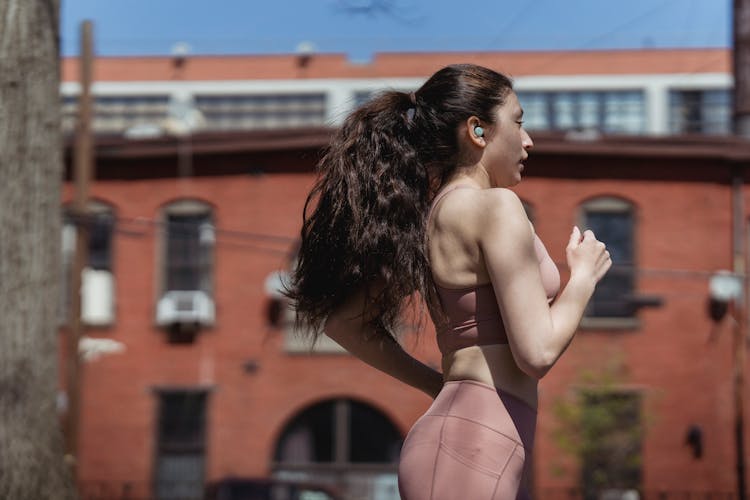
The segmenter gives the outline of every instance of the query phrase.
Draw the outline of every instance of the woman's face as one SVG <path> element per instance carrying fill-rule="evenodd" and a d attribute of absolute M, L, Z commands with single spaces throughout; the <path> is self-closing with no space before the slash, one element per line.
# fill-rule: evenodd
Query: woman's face
<path fill-rule="evenodd" d="M 522 125 L 523 112 L 515 92 L 510 92 L 503 105 L 498 107 L 495 113 L 496 123 L 485 128 L 485 135 L 486 145 L 481 161 L 489 175 L 492 187 L 505 187 L 517 185 L 521 180 L 521 175 L 524 168 L 524 162 L 528 157 L 528 152 L 533 146 L 533 142 Z"/>

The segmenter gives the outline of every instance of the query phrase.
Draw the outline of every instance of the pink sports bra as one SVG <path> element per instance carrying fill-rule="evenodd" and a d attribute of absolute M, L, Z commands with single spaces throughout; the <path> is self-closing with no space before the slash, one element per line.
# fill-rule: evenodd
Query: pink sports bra
<path fill-rule="evenodd" d="M 438 293 L 449 323 L 437 330 L 437 340 L 440 351 L 444 355 L 462 348 L 476 345 L 507 344 L 508 339 L 491 282 L 462 288 L 450 288 L 436 285 Z M 559 291 L 560 277 L 558 270 L 538 236 L 534 235 L 535 250 L 539 263 L 543 287 L 549 299 L 554 298 Z M 438 195 L 432 205 L 432 209 L 446 195 L 456 189 L 473 187 L 459 185 Z"/>

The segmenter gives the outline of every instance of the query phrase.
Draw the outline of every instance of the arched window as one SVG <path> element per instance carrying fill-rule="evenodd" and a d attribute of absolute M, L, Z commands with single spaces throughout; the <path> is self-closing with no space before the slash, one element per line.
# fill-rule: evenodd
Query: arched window
<path fill-rule="evenodd" d="M 212 296 L 213 249 L 215 238 L 212 209 L 208 204 L 195 200 L 181 200 L 165 206 L 163 214 L 164 224 L 163 292 L 176 291 L 200 291 Z"/>
<path fill-rule="evenodd" d="M 336 399 L 321 402 L 302 410 L 285 426 L 277 442 L 274 454 L 274 477 L 317 482 L 334 486 L 344 491 L 346 498 L 368 498 L 397 499 L 397 467 L 401 446 L 403 441 L 400 433 L 390 420 L 378 410 L 364 403 L 348 399 Z"/>
<path fill-rule="evenodd" d="M 586 318 L 634 318 L 637 309 L 634 290 L 635 282 L 634 208 L 632 204 L 622 199 L 611 197 L 599 197 L 582 204 L 582 225 L 584 229 L 591 229 L 600 241 L 605 242 L 614 264 L 610 270 L 597 286 L 596 291 L 589 304 L 586 313 Z"/>
<path fill-rule="evenodd" d="M 77 228 L 83 226 L 88 230 L 87 260 L 81 278 L 81 318 L 85 324 L 92 326 L 107 326 L 114 322 L 113 234 L 115 225 L 115 212 L 111 205 L 98 201 L 90 201 L 87 206 L 87 213 L 83 216 L 75 213 L 71 205 L 64 205 L 62 212 L 62 242 L 63 282 L 60 318 L 64 323 L 69 317 L 71 276 L 77 238 Z"/>
<path fill-rule="evenodd" d="M 174 343 L 191 343 L 200 329 L 213 326 L 215 319 L 215 305 L 213 299 L 213 261 L 215 234 L 212 209 L 210 205 L 196 200 L 180 200 L 166 206 L 162 213 L 163 229 L 161 271 L 161 288 L 156 309 L 156 324 L 168 330 L 168 341 Z"/>

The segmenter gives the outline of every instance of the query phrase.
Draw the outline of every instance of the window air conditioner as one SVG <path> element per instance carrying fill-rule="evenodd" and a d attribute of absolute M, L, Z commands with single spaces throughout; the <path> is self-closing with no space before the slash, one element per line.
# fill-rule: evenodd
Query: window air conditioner
<path fill-rule="evenodd" d="M 158 302 L 157 307 L 156 323 L 160 326 L 171 326 L 176 324 L 183 325 L 190 325 L 213 326 L 215 310 L 213 300 L 209 295 L 202 291 L 168 291 L 164 295 Z"/>
<path fill-rule="evenodd" d="M 106 326 L 112 324 L 114 320 L 114 282 L 112 273 L 106 270 L 96 270 L 89 268 L 85 268 L 82 272 L 81 307 L 81 318 L 84 323 L 91 326 Z"/>

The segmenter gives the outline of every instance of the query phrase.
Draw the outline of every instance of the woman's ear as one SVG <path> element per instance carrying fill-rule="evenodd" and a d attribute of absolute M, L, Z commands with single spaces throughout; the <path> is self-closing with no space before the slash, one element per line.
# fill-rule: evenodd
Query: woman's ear
<path fill-rule="evenodd" d="M 465 122 L 465 131 L 466 139 L 471 143 L 482 148 L 486 146 L 485 134 L 486 134 L 485 128 L 482 124 L 481 120 L 475 116 L 470 116 Z"/>

